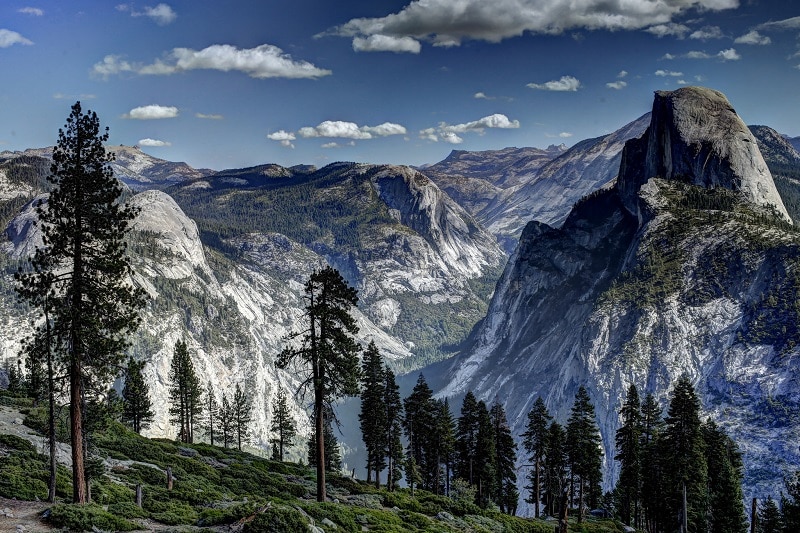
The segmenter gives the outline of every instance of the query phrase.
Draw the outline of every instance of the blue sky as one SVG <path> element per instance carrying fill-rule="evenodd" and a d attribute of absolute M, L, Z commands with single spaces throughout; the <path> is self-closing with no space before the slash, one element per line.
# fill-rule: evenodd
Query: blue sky
<path fill-rule="evenodd" d="M 765 124 L 792 136 L 800 136 L 800 5 L 782 0 L 421 0 L 325 1 L 321 0 L 113 2 L 102 0 L 3 0 L 0 13 L 0 151 L 53 145 L 75 99 L 96 112 L 111 132 L 110 144 L 137 144 L 153 156 L 219 170 L 265 163 L 322 165 L 335 161 L 411 164 L 434 163 L 454 149 L 477 150 L 573 143 L 610 132 L 650 110 L 653 91 L 701 84 L 724 92 L 747 124 Z"/>

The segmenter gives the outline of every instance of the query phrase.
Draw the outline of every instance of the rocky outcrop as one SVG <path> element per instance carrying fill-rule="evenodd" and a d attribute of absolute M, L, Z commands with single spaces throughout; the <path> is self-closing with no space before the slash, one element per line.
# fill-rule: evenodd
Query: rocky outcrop
<path fill-rule="evenodd" d="M 739 192 L 745 200 L 753 204 L 775 209 L 787 222 L 791 220 L 775 187 L 769 170 L 760 152 L 755 138 L 722 93 L 702 87 L 687 87 L 672 91 L 656 91 L 650 125 L 645 136 L 628 145 L 623 154 L 617 186 L 627 208 L 637 216 L 641 215 L 637 201 L 637 194 L 641 186 L 651 178 L 659 177 L 670 180 L 678 180 L 708 188 L 721 187 Z"/>
<path fill-rule="evenodd" d="M 684 372 L 693 379 L 702 399 L 705 416 L 713 417 L 739 442 L 744 454 L 747 493 L 777 495 L 784 473 L 800 459 L 796 445 L 800 423 L 779 414 L 800 408 L 797 380 L 800 339 L 794 302 L 800 295 L 800 238 L 790 228 L 785 210 L 755 141 L 720 93 L 701 88 L 685 88 L 671 93 L 657 92 L 651 123 L 644 135 L 625 144 L 618 183 L 580 200 L 559 230 L 535 221 L 528 224 L 498 284 L 486 318 L 471 339 L 470 347 L 430 381 L 445 380 L 437 394 L 456 398 L 469 389 L 488 402 L 496 398 L 505 405 L 514 433 L 520 436 L 533 401 L 541 395 L 558 421 L 565 423 L 577 388 L 585 385 L 594 400 L 604 448 L 605 489 L 611 489 L 616 480 L 614 434 L 619 425 L 619 409 L 629 384 L 636 384 L 641 394 L 652 392 L 665 407 L 672 383 Z M 426 369 L 426 377 L 437 369 Z"/>

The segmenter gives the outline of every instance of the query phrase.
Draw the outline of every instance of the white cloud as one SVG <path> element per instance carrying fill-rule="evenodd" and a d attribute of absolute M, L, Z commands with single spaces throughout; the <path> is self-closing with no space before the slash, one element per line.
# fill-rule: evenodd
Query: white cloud
<path fill-rule="evenodd" d="M 19 13 L 28 14 L 28 15 L 37 16 L 42 16 L 44 15 L 44 11 L 42 9 L 33 7 L 24 7 L 18 10 Z"/>
<path fill-rule="evenodd" d="M 145 7 L 144 15 L 152 19 L 159 25 L 167 25 L 173 22 L 177 17 L 177 15 L 168 4 L 161 3 L 154 7 Z"/>
<path fill-rule="evenodd" d="M 737 44 L 760 45 L 768 45 L 772 42 L 770 37 L 761 35 L 757 30 L 751 30 L 751 31 L 735 39 L 734 42 Z"/>
<path fill-rule="evenodd" d="M 542 84 L 530 83 L 526 86 L 533 89 L 552 91 L 573 92 L 578 90 L 581 86 L 580 81 L 571 76 L 563 76 L 558 80 L 554 80 L 546 82 Z"/>
<path fill-rule="evenodd" d="M 206 114 L 197 112 L 196 114 L 195 112 L 195 117 L 200 119 L 217 120 L 223 120 L 224 116 L 220 114 Z"/>
<path fill-rule="evenodd" d="M 609 88 L 617 90 L 621 90 L 627 86 L 627 82 L 623 81 L 619 80 L 621 81 L 609 82 L 605 85 Z"/>
<path fill-rule="evenodd" d="M 280 142 L 282 146 L 290 148 L 295 148 L 293 142 L 296 138 L 295 134 L 282 130 L 278 131 L 267 135 L 267 138 L 271 140 Z"/>
<path fill-rule="evenodd" d="M 793 30 L 800 29 L 800 16 L 790 18 L 778 21 L 773 21 L 761 24 L 756 27 L 756 29 L 769 30 L 767 29 Z"/>
<path fill-rule="evenodd" d="M 670 22 L 666 24 L 661 24 L 649 27 L 643 30 L 660 38 L 668 36 L 674 36 L 682 40 L 690 30 L 690 28 L 684 25 Z"/>
<path fill-rule="evenodd" d="M 708 59 L 712 57 L 710 55 L 703 51 L 691 51 L 683 56 L 689 59 Z"/>
<path fill-rule="evenodd" d="M 569 138 L 573 136 L 573 133 L 567 132 L 562 132 L 557 135 L 561 138 Z"/>
<path fill-rule="evenodd" d="M 148 105 L 146 106 L 136 107 L 122 117 L 129 119 L 146 120 L 161 119 L 174 118 L 178 116 L 178 108 L 172 106 Z"/>
<path fill-rule="evenodd" d="M 4 29 L 0 29 L 0 48 L 7 48 L 15 44 L 32 45 L 33 42 L 24 37 L 20 34 L 16 32 L 10 30 Z"/>
<path fill-rule="evenodd" d="M 331 149 L 342 148 L 346 146 L 355 146 L 355 142 L 354 141 L 350 141 L 350 142 L 343 145 L 339 143 L 335 142 L 331 142 L 325 143 L 321 145 L 321 148 L 327 149 Z"/>
<path fill-rule="evenodd" d="M 717 26 L 706 26 L 702 28 L 691 33 L 689 36 L 690 39 L 704 40 L 713 39 L 719 39 L 723 37 L 723 34 L 721 28 Z"/>
<path fill-rule="evenodd" d="M 330 70 L 321 69 L 306 61 L 296 61 L 276 46 L 264 44 L 250 49 L 240 49 L 230 45 L 212 45 L 199 51 L 188 48 L 176 48 L 169 52 L 164 59 L 158 59 L 148 65 L 128 62 L 119 56 L 107 55 L 102 61 L 94 65 L 92 71 L 94 75 L 106 78 L 111 75 L 127 72 L 143 75 L 167 75 L 179 72 L 199 69 L 243 72 L 254 78 L 317 78 L 330 75 Z"/>
<path fill-rule="evenodd" d="M 679 85 L 688 85 L 688 82 L 686 81 L 687 80 L 681 79 L 676 82 Z"/>
<path fill-rule="evenodd" d="M 738 7 L 740 0 L 672 0 L 662 1 L 632 0 L 623 2 L 602 0 L 551 0 L 547 1 L 523 0 L 413 0 L 398 12 L 375 18 L 355 18 L 322 34 L 367 39 L 372 36 L 395 38 L 410 38 L 416 41 L 426 41 L 438 46 L 458 46 L 467 39 L 497 42 L 529 32 L 539 34 L 560 34 L 574 30 L 632 30 L 665 26 L 668 31 L 676 31 L 669 26 L 674 18 L 690 10 L 708 10 L 715 11 Z"/>
<path fill-rule="evenodd" d="M 418 54 L 421 50 L 421 46 L 420 42 L 413 38 L 408 36 L 398 37 L 383 35 L 371 35 L 367 38 L 359 37 L 354 37 L 352 44 L 354 50 L 358 52 L 366 52 L 385 51 L 399 53 L 409 53 Z"/>
<path fill-rule="evenodd" d="M 138 146 L 155 147 L 167 147 L 172 146 L 170 142 L 159 140 L 149 138 L 145 138 L 138 141 Z"/>
<path fill-rule="evenodd" d="M 304 127 L 299 129 L 297 133 L 300 137 L 307 138 L 325 137 L 326 138 L 343 138 L 361 140 L 367 140 L 376 137 L 382 137 L 394 135 L 403 135 L 407 133 L 406 127 L 401 125 L 387 122 L 377 126 L 358 126 L 356 123 L 344 121 L 325 121 L 314 127 Z"/>
<path fill-rule="evenodd" d="M 676 58 L 676 56 L 672 54 L 668 53 L 667 53 L 660 59 L 668 60 L 672 60 Z"/>
<path fill-rule="evenodd" d="M 460 144 L 464 140 L 457 134 L 462 134 L 468 132 L 474 132 L 482 134 L 489 128 L 504 129 L 515 129 L 521 127 L 518 120 L 509 120 L 507 116 L 502 114 L 493 114 L 474 121 L 460 124 L 452 125 L 442 122 L 435 128 L 429 128 L 419 131 L 420 138 L 436 142 L 439 140 L 453 144 Z"/>
<path fill-rule="evenodd" d="M 717 55 L 717 57 L 724 61 L 735 61 L 741 59 L 741 55 L 733 48 L 720 51 Z"/>
<path fill-rule="evenodd" d="M 478 92 L 474 94 L 473 98 L 478 99 L 484 99 L 489 100 L 493 98 L 488 97 L 485 93 L 481 92 Z"/>
<path fill-rule="evenodd" d="M 661 69 L 660 69 L 655 72 L 656 77 L 657 76 L 666 77 L 679 77 L 683 76 L 683 72 L 668 71 Z"/>
<path fill-rule="evenodd" d="M 627 71 L 623 70 L 622 70 L 618 73 L 617 78 L 620 79 L 627 77 L 628 73 Z"/>
<path fill-rule="evenodd" d="M 70 100 L 88 100 L 97 98 L 95 94 L 88 94 L 72 95 L 61 93 L 54 93 L 52 98 L 59 100 L 65 99 Z"/>

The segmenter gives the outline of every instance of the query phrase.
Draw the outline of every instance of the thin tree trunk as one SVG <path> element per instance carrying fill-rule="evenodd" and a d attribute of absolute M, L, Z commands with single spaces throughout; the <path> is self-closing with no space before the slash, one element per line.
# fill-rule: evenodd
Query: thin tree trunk
<path fill-rule="evenodd" d="M 540 504 L 540 458 L 538 452 L 535 461 L 535 478 L 534 482 L 535 488 L 535 500 L 534 504 L 535 518 L 540 518 L 540 512 L 539 508 Z"/>
<path fill-rule="evenodd" d="M 51 347 L 51 332 L 47 306 L 47 301 L 45 297 L 44 313 L 45 312 L 46 335 L 45 339 L 46 347 L 47 376 L 48 388 L 48 433 L 50 461 L 49 467 L 48 502 L 55 503 L 56 493 L 56 475 L 57 471 L 56 450 L 55 404 L 55 393 L 54 374 Z"/>
<path fill-rule="evenodd" d="M 85 504 L 87 500 L 83 447 L 83 427 L 81 403 L 82 393 L 80 374 L 81 370 L 78 354 L 73 354 L 70 375 L 70 405 L 71 439 L 73 467 L 73 503 Z"/>

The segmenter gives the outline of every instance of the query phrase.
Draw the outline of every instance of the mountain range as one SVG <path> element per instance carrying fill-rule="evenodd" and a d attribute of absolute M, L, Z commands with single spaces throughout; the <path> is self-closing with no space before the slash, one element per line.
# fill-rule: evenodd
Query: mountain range
<path fill-rule="evenodd" d="M 166 412 L 168 368 L 176 340 L 186 339 L 198 372 L 220 396 L 238 383 L 254 395 L 254 446 L 266 447 L 272 402 L 279 387 L 295 391 L 298 377 L 275 368 L 274 361 L 288 334 L 297 329 L 303 312 L 302 287 L 313 270 L 330 263 L 359 291 L 359 340 L 374 341 L 397 372 L 423 372 L 439 395 L 455 399 L 472 389 L 479 398 L 504 402 L 516 436 L 521 434 L 528 409 L 539 394 L 562 422 L 578 386 L 586 385 L 596 405 L 604 443 L 606 484 L 616 476 L 613 445 L 621 400 L 628 383 L 655 394 L 665 405 L 671 381 L 686 371 L 698 386 L 705 414 L 717 420 L 744 446 L 749 492 L 774 494 L 784 472 L 797 462 L 797 364 L 798 238 L 792 220 L 800 220 L 800 156 L 787 138 L 764 126 L 745 127 L 723 95 L 700 87 L 656 94 L 653 110 L 610 134 L 573 145 L 474 152 L 455 151 L 439 163 L 422 167 L 336 163 L 325 167 L 264 165 L 216 172 L 153 158 L 134 147 L 112 147 L 115 173 L 127 187 L 126 199 L 141 208 L 131 238 L 136 280 L 151 296 L 130 353 L 148 362 L 144 369 L 158 413 L 148 435 L 174 437 Z M 9 236 L 0 253 L 0 344 L 7 362 L 13 360 L 29 327 L 27 310 L 14 299 L 12 274 L 38 242 L 32 200 L 46 197 L 50 148 L 0 153 L 0 221 Z M 291 408 L 303 431 L 308 431 L 307 401 L 298 395 Z M 358 437 L 345 437 L 351 467 L 360 466 Z M 295 458 L 305 457 L 301 444 L 292 451 Z"/>

